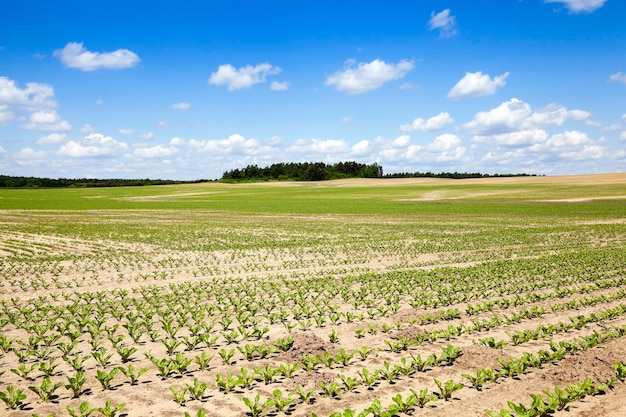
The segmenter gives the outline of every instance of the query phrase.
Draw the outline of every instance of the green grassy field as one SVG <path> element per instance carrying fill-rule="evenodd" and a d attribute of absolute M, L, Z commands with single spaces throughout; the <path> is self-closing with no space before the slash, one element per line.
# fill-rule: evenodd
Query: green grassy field
<path fill-rule="evenodd" d="M 528 395 L 592 378 L 596 396 L 610 380 L 610 395 L 581 404 L 595 416 L 615 416 L 597 408 L 622 403 L 626 393 L 622 379 L 611 380 L 613 362 L 626 358 L 626 275 L 626 185 L 618 175 L 611 181 L 553 180 L 549 178 L 504 180 L 332 181 L 319 183 L 211 184 L 119 188 L 0 190 L 0 395 L 9 416 L 40 415 L 66 416 L 86 401 L 100 408 L 108 401 L 123 405 L 128 417 L 149 415 L 180 416 L 206 409 L 222 415 L 252 415 L 248 403 L 258 394 L 265 405 L 257 415 L 283 415 L 280 399 L 291 398 L 286 410 L 293 416 L 329 416 L 349 408 L 370 416 L 377 400 L 389 411 L 398 403 L 411 415 L 484 416 L 487 409 L 506 407 L 508 401 L 527 402 Z M 425 411 L 404 402 L 419 399 L 409 388 L 425 389 L 432 403 Z M 492 370 L 498 376 L 479 391 L 469 374 Z M 461 392 L 447 399 L 435 381 L 460 383 Z M 70 381 L 79 372 L 85 373 L 85 388 L 72 395 Z M 120 372 L 132 373 L 129 364 L 142 371 L 139 386 L 126 381 Z M 270 370 L 298 364 L 294 375 L 272 377 Z M 8 388 L 22 390 L 26 398 L 11 403 Z M 513 365 L 533 368 L 514 379 Z M 371 381 L 362 375 L 367 368 L 377 375 Z M 301 397 L 303 389 L 312 390 L 312 400 Z M 519 362 L 541 357 L 552 362 Z M 105 373 L 115 382 L 105 386 Z M 43 392 L 57 386 L 52 397 Z M 211 366 L 201 365 L 211 355 Z"/>

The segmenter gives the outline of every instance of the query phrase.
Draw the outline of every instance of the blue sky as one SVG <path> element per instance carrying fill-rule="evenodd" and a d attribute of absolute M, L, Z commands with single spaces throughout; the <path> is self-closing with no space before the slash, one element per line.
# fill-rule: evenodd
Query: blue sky
<path fill-rule="evenodd" d="M 252 164 L 263 166 L 278 162 L 334 162 L 350 160 L 383 165 L 385 172 L 454 171 L 559 175 L 626 171 L 626 3 L 619 0 L 434 0 L 344 1 L 245 1 L 220 3 L 193 1 L 49 1 L 19 0 L 2 5 L 0 32 L 0 174 L 49 177 L 146 178 L 182 179 L 219 178 L 224 171 Z"/>

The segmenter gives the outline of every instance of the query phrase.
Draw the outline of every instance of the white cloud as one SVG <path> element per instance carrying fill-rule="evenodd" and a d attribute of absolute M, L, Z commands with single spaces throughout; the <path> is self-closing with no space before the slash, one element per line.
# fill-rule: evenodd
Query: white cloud
<path fill-rule="evenodd" d="M 622 141 L 626 141 L 626 131 L 622 131 L 620 136 L 620 140 Z"/>
<path fill-rule="evenodd" d="M 464 128 L 477 135 L 494 135 L 522 130 L 530 130 L 550 126 L 563 126 L 565 122 L 569 120 L 580 121 L 586 121 L 591 115 L 589 112 L 581 110 L 569 110 L 562 106 L 555 104 L 551 104 L 544 108 L 533 111 L 530 105 L 516 98 L 512 98 L 493 109 L 477 113 L 473 120 L 463 125 Z"/>
<path fill-rule="evenodd" d="M 564 107 L 556 104 L 549 104 L 546 108 L 537 110 L 523 122 L 528 126 L 546 126 L 553 125 L 562 126 L 569 118 L 577 121 L 583 121 L 589 118 L 592 115 L 588 112 L 580 110 L 568 110 Z"/>
<path fill-rule="evenodd" d="M 95 127 L 89 124 L 86 124 L 81 128 L 81 132 L 86 133 L 94 133 L 98 130 Z"/>
<path fill-rule="evenodd" d="M 344 123 L 348 123 L 353 121 L 354 119 L 354 117 L 350 116 L 344 116 L 346 117 L 342 117 L 341 121 Z"/>
<path fill-rule="evenodd" d="M 43 136 L 36 142 L 39 144 L 55 144 L 63 142 L 66 138 L 66 134 L 64 133 L 51 133 L 51 134 L 44 136 Z"/>
<path fill-rule="evenodd" d="M 505 86 L 507 77 L 509 76 L 509 72 L 505 72 L 505 73 L 492 79 L 488 74 L 484 74 L 480 71 L 471 73 L 467 72 L 463 78 L 457 82 L 455 86 L 448 93 L 447 97 L 453 99 L 459 99 L 491 95 L 495 94 L 497 89 Z"/>
<path fill-rule="evenodd" d="M 199 140 L 191 139 L 188 144 L 189 147 L 201 153 L 209 153 L 215 155 L 255 155 L 260 153 L 262 146 L 257 139 L 246 139 L 242 136 L 238 134 L 234 134 L 225 139 L 209 140 Z"/>
<path fill-rule="evenodd" d="M 568 114 L 573 120 L 580 121 L 584 121 L 591 117 L 591 113 L 587 111 L 574 109 L 574 110 L 569 111 Z"/>
<path fill-rule="evenodd" d="M 71 129 L 71 125 L 62 119 L 54 109 L 58 106 L 54 96 L 54 90 L 50 85 L 32 82 L 26 84 L 26 88 L 20 88 L 15 81 L 5 77 L 0 77 L 0 125 L 7 124 L 15 120 L 28 120 L 21 127 L 25 129 L 33 130 L 65 131 Z M 26 112 L 27 116 L 20 113 Z"/>
<path fill-rule="evenodd" d="M 145 133 L 139 134 L 138 137 L 142 139 L 149 140 L 153 139 L 154 137 L 154 133 L 152 132 L 147 132 Z"/>
<path fill-rule="evenodd" d="M 462 141 L 457 135 L 447 133 L 436 137 L 434 141 L 426 146 L 424 150 L 429 153 L 434 155 L 434 159 L 438 162 L 457 160 L 461 158 L 465 153 L 466 149 L 461 146 Z"/>
<path fill-rule="evenodd" d="M 178 102 L 180 103 L 175 103 L 172 105 L 172 109 L 179 110 L 187 110 L 191 108 L 191 104 L 187 102 Z"/>
<path fill-rule="evenodd" d="M 626 74 L 625 74 L 621 72 L 618 72 L 610 76 L 610 80 L 612 81 L 619 82 L 626 85 Z"/>
<path fill-rule="evenodd" d="M 413 120 L 413 122 L 409 124 L 404 124 L 400 126 L 400 130 L 408 132 L 413 131 L 418 131 L 422 132 L 440 130 L 446 125 L 454 122 L 451 116 L 447 112 L 443 112 L 426 120 L 420 117 Z"/>
<path fill-rule="evenodd" d="M 456 135 L 447 133 L 438 136 L 431 142 L 425 145 L 410 144 L 410 137 L 406 135 L 401 136 L 391 141 L 379 137 L 375 141 L 376 148 L 374 153 L 377 155 L 380 162 L 389 163 L 396 166 L 399 164 L 404 166 L 408 163 L 413 163 L 418 162 L 427 164 L 436 163 L 446 163 L 462 159 L 466 152 L 466 148 L 461 146 L 462 140 Z"/>
<path fill-rule="evenodd" d="M 56 108 L 57 104 L 54 98 L 54 90 L 50 85 L 32 82 L 26 84 L 25 88 L 19 88 L 14 80 L 4 77 L 0 77 L 0 110 L 2 110 L 2 106 L 6 106 L 10 108 L 15 108 L 31 112 L 41 110 L 47 110 Z"/>
<path fill-rule="evenodd" d="M 364 155 L 370 152 L 371 150 L 371 145 L 369 141 L 367 140 L 362 140 L 352 146 L 351 151 L 353 155 Z"/>
<path fill-rule="evenodd" d="M 9 107 L 5 105 L 0 105 L 0 125 L 6 124 L 14 120 L 15 116 L 13 112 L 9 110 Z"/>
<path fill-rule="evenodd" d="M 177 137 L 175 137 L 171 139 L 169 143 L 172 146 L 183 146 L 187 143 L 186 142 L 183 138 Z"/>
<path fill-rule="evenodd" d="M 285 82 L 281 82 L 273 81 L 271 84 L 270 89 L 274 91 L 283 91 L 288 89 L 290 84 L 291 83 Z"/>
<path fill-rule="evenodd" d="M 410 136 L 408 135 L 401 135 L 395 139 L 391 142 L 391 146 L 394 148 L 402 148 L 408 146 L 410 142 Z"/>
<path fill-rule="evenodd" d="M 134 155 L 141 158 L 162 158 L 171 156 L 178 153 L 178 149 L 172 146 L 166 147 L 159 145 L 152 147 L 144 147 L 135 149 Z"/>
<path fill-rule="evenodd" d="M 281 69 L 268 63 L 262 63 L 255 66 L 248 65 L 244 67 L 236 68 L 229 64 L 219 66 L 217 71 L 212 73 L 208 81 L 209 84 L 216 85 L 227 85 L 227 89 L 230 91 L 247 88 L 259 83 L 265 82 L 267 76 L 280 73 Z"/>
<path fill-rule="evenodd" d="M 607 0 L 545 0 L 546 3 L 559 3 L 564 5 L 569 11 L 573 13 L 588 12 L 592 12 L 602 7 Z"/>
<path fill-rule="evenodd" d="M 430 29 L 433 30 L 438 29 L 440 34 L 440 37 L 444 38 L 448 38 L 453 36 L 457 34 L 456 23 L 456 17 L 452 15 L 450 9 L 445 9 L 439 13 L 431 12 L 431 17 L 428 23 Z"/>
<path fill-rule="evenodd" d="M 97 157 L 111 157 L 118 156 L 128 149 L 128 145 L 124 142 L 119 142 L 109 136 L 105 136 L 99 133 L 91 133 L 79 141 L 70 141 L 61 146 L 57 153 L 62 156 L 68 156 L 74 158 Z"/>
<path fill-rule="evenodd" d="M 36 151 L 33 149 L 28 147 L 22 149 L 14 154 L 14 155 L 17 160 L 44 160 L 47 156 L 47 152 L 43 151 Z"/>
<path fill-rule="evenodd" d="M 548 137 L 548 133 L 542 129 L 531 129 L 529 130 L 523 130 L 488 136 L 475 136 L 472 138 L 472 142 L 477 143 L 484 143 L 493 146 L 499 146 L 516 147 L 536 144 L 537 143 L 544 142 Z"/>
<path fill-rule="evenodd" d="M 545 142 L 536 144 L 528 148 L 531 152 L 539 153 L 545 155 L 555 154 L 560 158 L 576 161 L 593 159 L 597 159 L 609 156 L 606 148 L 600 145 L 600 141 L 595 141 L 588 137 L 587 133 L 576 131 L 564 131 L 566 132 L 556 134 L 551 137 Z"/>
<path fill-rule="evenodd" d="M 65 66 L 71 68 L 77 68 L 86 71 L 91 71 L 99 69 L 120 69 L 133 67 L 139 63 L 140 59 L 137 54 L 127 49 L 119 49 L 112 52 L 92 52 L 85 49 L 82 43 L 70 42 L 62 49 L 54 51 L 54 55 L 58 57 Z"/>
<path fill-rule="evenodd" d="M 346 61 L 346 68 L 327 77 L 324 85 L 329 86 L 334 85 L 337 90 L 353 94 L 357 94 L 364 93 L 379 88 L 387 82 L 403 78 L 410 71 L 414 68 L 414 61 L 402 60 L 396 64 L 389 64 L 379 59 L 375 59 L 369 63 L 360 63 L 356 64 L 353 60 Z"/>
<path fill-rule="evenodd" d="M 314 138 L 310 139 L 297 139 L 292 145 L 287 148 L 288 152 L 296 152 L 300 154 L 311 155 L 311 154 L 326 155 L 342 153 L 348 152 L 350 148 L 346 141 L 342 140 L 330 139 L 323 140 L 321 139 Z"/>
<path fill-rule="evenodd" d="M 497 107 L 488 111 L 482 111 L 476 114 L 471 122 L 465 124 L 464 127 L 470 131 L 478 134 L 487 133 L 496 134 L 501 132 L 514 130 L 519 127 L 522 121 L 532 114 L 532 110 L 530 105 L 516 98 L 512 98 L 511 100 L 504 102 Z"/>
<path fill-rule="evenodd" d="M 71 125 L 66 121 L 62 120 L 56 111 L 39 111 L 37 112 L 31 113 L 28 123 L 21 126 L 25 129 L 32 130 L 63 131 L 71 130 Z"/>
<path fill-rule="evenodd" d="M 118 134 L 119 133 L 123 135 L 130 135 L 134 134 L 134 130 L 130 129 L 126 129 L 122 128 L 118 130 Z"/>

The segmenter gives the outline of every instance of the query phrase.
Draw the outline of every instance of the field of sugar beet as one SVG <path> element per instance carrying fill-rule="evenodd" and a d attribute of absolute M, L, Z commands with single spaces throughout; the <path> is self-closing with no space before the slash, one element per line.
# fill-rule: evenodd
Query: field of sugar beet
<path fill-rule="evenodd" d="M 145 187 L 0 190 L 0 415 L 7 416 L 321 416 L 622 416 L 626 414 L 626 174 L 561 177 L 526 177 L 465 180 L 415 179 L 393 180 L 343 180 L 317 183 L 205 184 Z"/>

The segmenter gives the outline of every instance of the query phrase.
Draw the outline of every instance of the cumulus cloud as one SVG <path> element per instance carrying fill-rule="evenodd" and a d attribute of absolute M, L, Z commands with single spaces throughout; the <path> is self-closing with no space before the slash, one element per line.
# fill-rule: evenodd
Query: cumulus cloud
<path fill-rule="evenodd" d="M 15 81 L 5 77 L 0 77 L 0 110 L 11 108 L 19 109 L 31 112 L 39 110 L 47 110 L 56 108 L 57 104 L 54 98 L 54 91 L 52 86 L 45 84 L 32 82 L 26 84 L 25 88 L 19 88 Z"/>
<path fill-rule="evenodd" d="M 85 124 L 81 129 L 81 132 L 86 133 L 94 133 L 98 130 L 95 127 L 89 124 Z"/>
<path fill-rule="evenodd" d="M 447 97 L 453 99 L 459 99 L 483 96 L 491 95 L 495 94 L 496 90 L 505 86 L 507 77 L 509 76 L 509 72 L 506 72 L 502 75 L 491 78 L 488 74 L 484 74 L 480 71 L 471 73 L 467 72 L 463 78 L 457 82 L 455 86 L 448 93 Z"/>
<path fill-rule="evenodd" d="M 622 83 L 622 84 L 626 85 L 626 74 L 625 74 L 621 72 L 618 72 L 610 76 L 610 80 L 616 82 Z"/>
<path fill-rule="evenodd" d="M 446 164 L 450 162 L 462 159 L 466 152 L 466 148 L 462 146 L 462 139 L 456 135 L 447 133 L 438 136 L 431 142 L 425 145 L 411 144 L 410 137 L 406 135 L 401 136 L 391 141 L 383 138 L 377 138 L 374 142 L 376 149 L 375 151 L 381 163 L 385 163 L 389 162 L 394 166 L 405 166 L 416 162 L 428 164 L 437 163 L 442 163 Z"/>
<path fill-rule="evenodd" d="M 529 104 L 516 98 L 510 100 L 502 103 L 497 107 L 488 111 L 479 112 L 475 115 L 473 120 L 463 125 L 464 128 L 477 135 L 494 135 L 511 132 L 519 130 L 532 129 L 550 126 L 561 126 L 568 120 L 583 121 L 590 117 L 590 113 L 582 110 L 569 110 L 562 106 L 556 104 L 552 104 L 544 108 L 534 111 Z"/>
<path fill-rule="evenodd" d="M 440 130 L 446 125 L 454 122 L 451 116 L 446 112 L 442 112 L 437 115 L 430 118 L 426 120 L 420 117 L 413 120 L 413 122 L 409 124 L 404 124 L 400 126 L 400 130 L 405 132 L 418 131 L 423 132 Z"/>
<path fill-rule="evenodd" d="M 450 9 L 445 9 L 439 13 L 431 12 L 431 17 L 428 23 L 430 30 L 439 30 L 440 37 L 444 38 L 448 38 L 453 36 L 457 34 L 456 23 L 456 17 L 452 15 Z"/>
<path fill-rule="evenodd" d="M 134 134 L 134 130 L 130 129 L 120 128 L 117 132 L 123 135 L 130 135 Z"/>
<path fill-rule="evenodd" d="M 109 136 L 105 136 L 99 133 L 91 133 L 79 141 L 70 141 L 62 145 L 57 152 L 58 155 L 74 158 L 99 157 L 114 157 L 122 154 L 128 149 L 128 145 L 124 142 L 119 142 Z"/>
<path fill-rule="evenodd" d="M 262 146 L 258 140 L 253 138 L 247 139 L 239 134 L 234 134 L 225 139 L 198 140 L 192 139 L 188 142 L 188 146 L 198 152 L 205 153 L 210 153 L 214 155 L 252 155 L 259 154 Z"/>
<path fill-rule="evenodd" d="M 465 124 L 464 127 L 470 131 L 478 134 L 485 133 L 497 134 L 503 131 L 509 131 L 517 129 L 522 121 L 532 114 L 532 110 L 530 105 L 516 98 L 512 98 L 511 100 L 504 102 L 497 107 L 488 111 L 482 111 L 476 114 L 471 122 Z"/>
<path fill-rule="evenodd" d="M 2 125 L 7 124 L 15 119 L 15 116 L 13 112 L 9 110 L 9 107 L 5 105 L 0 105 L 0 125 Z"/>
<path fill-rule="evenodd" d="M 281 82 L 273 81 L 271 84 L 270 89 L 274 91 L 284 91 L 288 89 L 290 84 L 287 82 Z"/>
<path fill-rule="evenodd" d="M 47 156 L 47 152 L 43 151 L 36 151 L 30 147 L 26 147 L 15 153 L 14 156 L 18 161 L 26 162 L 29 161 L 39 161 L 45 159 Z"/>
<path fill-rule="evenodd" d="M 65 66 L 71 68 L 76 68 L 85 71 L 92 71 L 100 69 L 121 69 L 135 67 L 140 61 L 139 55 L 127 49 L 120 49 L 110 52 L 92 52 L 87 50 L 83 45 L 83 43 L 69 42 L 64 48 L 54 51 L 54 56 L 58 57 Z"/>
<path fill-rule="evenodd" d="M 287 150 L 290 152 L 296 152 L 301 154 L 310 155 L 312 154 L 325 155 L 344 153 L 348 152 L 350 148 L 346 141 L 333 139 L 324 139 L 313 138 L 311 139 L 297 139 Z"/>
<path fill-rule="evenodd" d="M 244 67 L 236 68 L 229 64 L 220 65 L 217 71 L 212 73 L 208 81 L 209 84 L 216 85 L 226 85 L 229 91 L 233 91 L 250 87 L 256 84 L 262 83 L 266 81 L 267 76 L 280 73 L 281 69 L 268 63 L 262 63 L 255 66 L 248 65 Z"/>
<path fill-rule="evenodd" d="M 23 120 L 24 116 L 18 114 L 24 112 L 28 113 L 28 122 L 22 125 L 22 128 L 30 130 L 39 130 L 62 131 L 71 129 L 71 125 L 66 121 L 62 120 L 55 110 L 57 103 L 54 97 L 54 91 L 52 86 L 45 84 L 32 82 L 26 84 L 25 88 L 20 88 L 15 81 L 7 77 L 0 77 L 0 125 L 4 125 L 16 120 Z"/>
<path fill-rule="evenodd" d="M 51 133 L 51 134 L 44 136 L 43 136 L 36 142 L 39 144 L 55 144 L 63 142 L 66 138 L 66 134 L 64 133 Z"/>
<path fill-rule="evenodd" d="M 472 138 L 472 142 L 479 143 L 484 143 L 492 146 L 496 145 L 501 146 L 514 147 L 531 145 L 545 141 L 548 137 L 548 133 L 542 129 L 530 129 L 528 130 L 523 130 L 488 136 L 475 136 Z"/>
<path fill-rule="evenodd" d="M 551 125 L 562 126 L 569 118 L 577 121 L 583 121 L 589 118 L 591 114 L 589 112 L 580 110 L 569 110 L 562 106 L 555 104 L 551 104 L 545 108 L 534 111 L 524 122 L 526 125 L 533 126 L 549 126 Z"/>
<path fill-rule="evenodd" d="M 371 146 L 370 141 L 366 140 L 362 140 L 352 146 L 351 151 L 353 155 L 357 156 L 364 155 L 370 152 L 371 150 Z"/>
<path fill-rule="evenodd" d="M 177 137 L 175 137 L 171 139 L 169 143 L 172 146 L 183 146 L 187 143 L 186 142 L 183 138 Z"/>
<path fill-rule="evenodd" d="M 147 132 L 145 133 L 139 134 L 138 137 L 142 139 L 149 140 L 153 139 L 154 137 L 154 133 L 152 132 Z"/>
<path fill-rule="evenodd" d="M 179 110 L 187 110 L 191 108 L 191 104 L 187 102 L 178 102 L 180 103 L 175 103 L 172 105 L 172 109 Z"/>
<path fill-rule="evenodd" d="M 143 147 L 135 149 L 134 155 L 141 158 L 165 158 L 173 155 L 178 153 L 178 149 L 173 146 L 168 147 L 160 145 L 158 145 L 151 147 Z"/>
<path fill-rule="evenodd" d="M 575 13 L 588 12 L 592 12 L 602 7 L 607 0 L 545 0 L 546 3 L 558 3 L 564 5 L 570 12 Z"/>
<path fill-rule="evenodd" d="M 538 143 L 528 148 L 530 152 L 538 153 L 542 155 L 548 155 L 553 154 L 560 158 L 577 161 L 578 160 L 598 159 L 604 157 L 608 157 L 608 150 L 597 141 L 592 140 L 586 133 L 578 131 L 567 131 L 553 135 L 544 142 Z"/>
<path fill-rule="evenodd" d="M 21 126 L 25 129 L 32 130 L 62 131 L 66 131 L 71 130 L 71 126 L 68 122 L 61 119 L 61 118 L 54 109 L 53 111 L 40 111 L 31 113 L 28 123 Z"/>
<path fill-rule="evenodd" d="M 396 64 L 387 63 L 379 59 L 375 59 L 369 63 L 360 63 L 356 64 L 354 60 L 350 60 L 346 61 L 346 68 L 327 77 L 325 84 L 327 86 L 335 86 L 336 90 L 352 94 L 357 94 L 364 93 L 379 88 L 389 81 L 396 80 L 404 77 L 410 71 L 414 68 L 414 62 L 409 60 L 402 60 Z"/>
<path fill-rule="evenodd" d="M 461 146 L 462 140 L 456 135 L 447 133 L 436 137 L 434 141 L 426 146 L 424 150 L 435 157 L 433 158 L 438 162 L 457 160 L 461 158 L 465 153 L 466 149 Z"/>

